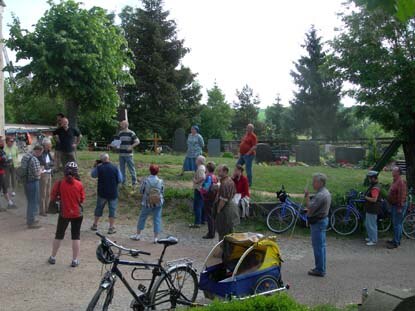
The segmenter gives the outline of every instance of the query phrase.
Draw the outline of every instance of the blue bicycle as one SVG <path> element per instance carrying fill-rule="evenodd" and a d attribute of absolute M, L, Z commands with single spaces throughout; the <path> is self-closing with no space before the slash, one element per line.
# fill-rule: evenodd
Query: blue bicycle
<path fill-rule="evenodd" d="M 358 206 L 363 204 L 365 200 L 363 193 L 359 193 L 355 190 L 352 190 L 346 194 L 347 204 L 337 207 L 333 212 L 331 216 L 331 224 L 334 231 L 340 235 L 344 236 L 353 234 L 357 229 L 359 227 L 359 223 L 364 219 L 364 212 L 359 210 Z M 387 210 L 386 206 L 386 202 L 382 202 L 382 209 L 378 217 L 378 232 L 387 232 L 391 227 L 391 219 Z"/>
<path fill-rule="evenodd" d="M 302 205 L 295 202 L 291 200 L 285 189 L 283 185 L 281 190 L 276 193 L 280 203 L 268 213 L 267 218 L 267 226 L 271 232 L 278 233 L 278 234 L 283 233 L 287 231 L 295 225 L 298 220 L 306 226 L 307 226 L 307 214 L 305 209 Z M 331 227 L 329 223 L 327 230 L 330 230 Z M 329 221 L 330 219 L 330 213 L 329 215 Z"/>

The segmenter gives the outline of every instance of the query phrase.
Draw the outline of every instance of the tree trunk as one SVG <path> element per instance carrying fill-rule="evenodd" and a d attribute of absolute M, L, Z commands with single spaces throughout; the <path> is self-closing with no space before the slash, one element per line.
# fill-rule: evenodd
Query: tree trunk
<path fill-rule="evenodd" d="M 405 157 L 406 165 L 406 174 L 408 186 L 408 188 L 415 187 L 415 140 L 410 140 L 412 141 L 407 141 L 403 142 L 403 148 Z"/>
<path fill-rule="evenodd" d="M 67 99 L 65 102 L 66 111 L 67 113 L 67 117 L 69 121 L 69 126 L 74 128 L 78 129 L 78 119 L 79 105 L 74 101 L 70 99 Z"/>

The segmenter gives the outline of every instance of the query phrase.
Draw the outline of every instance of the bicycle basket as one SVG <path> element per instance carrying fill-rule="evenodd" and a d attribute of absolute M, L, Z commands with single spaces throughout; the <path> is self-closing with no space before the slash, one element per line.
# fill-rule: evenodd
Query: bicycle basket
<path fill-rule="evenodd" d="M 286 192 L 287 191 L 281 190 L 276 193 L 277 194 L 277 198 L 281 201 L 280 202 L 284 203 L 286 200 L 288 196 Z"/>
<path fill-rule="evenodd" d="M 101 243 L 98 246 L 96 252 L 96 256 L 99 261 L 103 264 L 110 264 L 114 262 L 115 257 L 113 252 L 110 247 Z"/>
<path fill-rule="evenodd" d="M 348 199 L 354 199 L 358 198 L 358 191 L 354 189 L 351 189 L 350 191 L 346 193 L 347 200 Z"/>

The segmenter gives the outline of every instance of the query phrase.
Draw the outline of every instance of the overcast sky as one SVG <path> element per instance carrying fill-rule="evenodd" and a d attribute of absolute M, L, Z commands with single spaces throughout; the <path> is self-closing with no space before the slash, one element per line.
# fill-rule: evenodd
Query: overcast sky
<path fill-rule="evenodd" d="M 203 87 L 204 100 L 206 100 L 205 89 L 211 87 L 215 80 L 224 91 L 229 102 L 235 101 L 235 90 L 246 84 L 250 85 L 260 97 L 262 108 L 272 104 L 278 92 L 281 96 L 283 104 L 287 106 L 295 88 L 290 75 L 294 63 L 303 52 L 301 45 L 304 41 L 304 33 L 314 24 L 324 39 L 331 39 L 334 34 L 334 28 L 340 24 L 336 15 L 342 8 L 341 4 L 344 0 L 299 0 L 295 1 L 269 0 L 165 0 L 165 6 L 177 23 L 180 37 L 185 39 L 185 45 L 192 50 L 184 59 L 184 64 L 198 74 L 197 78 Z M 46 0 L 5 0 L 7 6 L 5 13 L 5 24 L 11 22 L 11 11 L 18 16 L 23 26 L 28 27 L 36 23 L 48 7 Z M 84 0 L 85 7 L 100 6 L 117 13 L 126 5 L 137 6 L 140 0 Z M 5 37 L 9 36 L 7 25 L 4 30 Z"/>

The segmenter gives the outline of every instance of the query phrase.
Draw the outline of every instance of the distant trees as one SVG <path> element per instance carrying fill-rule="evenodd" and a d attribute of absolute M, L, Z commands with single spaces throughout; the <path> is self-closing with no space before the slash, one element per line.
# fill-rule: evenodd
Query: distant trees
<path fill-rule="evenodd" d="M 321 39 L 317 34 L 316 30 L 313 26 L 306 35 L 304 47 L 307 53 L 306 55 L 301 57 L 295 64 L 295 69 L 291 74 L 298 89 L 294 93 L 295 97 L 291 102 L 294 123 L 297 133 L 309 135 L 314 139 L 321 138 L 333 140 L 337 138 L 339 126 L 343 126 L 340 121 L 339 111 L 341 107 L 340 96 L 342 82 L 328 65 L 326 53 L 323 50 Z"/>
<path fill-rule="evenodd" d="M 18 71 L 17 78 L 30 78 L 30 86 L 33 93 L 40 94 L 45 94 L 51 98 L 62 98 L 65 104 L 66 112 L 73 126 L 77 126 L 78 113 L 91 113 L 107 120 L 112 118 L 119 103 L 117 87 L 132 81 L 131 77 L 124 69 L 134 66 L 129 59 L 130 54 L 120 28 L 114 25 L 113 16 L 108 15 L 104 9 L 95 6 L 89 10 L 81 8 L 79 3 L 72 0 L 66 0 L 56 4 L 52 1 L 48 1 L 50 7 L 36 24 L 33 32 L 21 28 L 19 20 L 15 17 L 10 29 L 10 37 L 7 41 L 7 46 L 16 52 L 17 61 L 22 60 L 29 61 L 24 66 L 14 68 Z"/>
<path fill-rule="evenodd" d="M 223 140 L 232 139 L 232 132 L 230 131 L 232 120 L 233 115 L 233 111 L 229 104 L 226 102 L 225 95 L 216 83 L 215 83 L 213 87 L 207 91 L 208 97 L 207 104 L 203 106 L 202 110 L 200 114 L 200 126 L 202 130 L 205 139 L 214 138 L 222 139 Z"/>
<path fill-rule="evenodd" d="M 176 23 L 168 17 L 170 12 L 163 10 L 163 0 L 142 0 L 142 6 L 135 8 L 128 6 L 123 9 L 120 15 L 122 27 L 130 48 L 133 52 L 133 61 L 136 66 L 129 71 L 137 83 L 124 88 L 125 102 L 129 111 L 129 119 L 132 127 L 138 130 L 150 132 L 157 132 L 164 137 L 171 137 L 175 129 L 179 127 L 188 128 L 199 115 L 201 108 L 200 101 L 201 97 L 200 86 L 195 79 L 196 75 L 187 67 L 182 65 L 181 60 L 190 50 L 184 46 L 184 41 L 177 37 Z"/>
<path fill-rule="evenodd" d="M 240 91 L 236 89 L 236 95 L 238 100 L 233 103 L 234 115 L 232 123 L 232 127 L 238 137 L 244 133 L 247 124 L 251 123 L 255 125 L 258 130 L 258 117 L 260 101 L 259 96 L 254 93 L 253 89 L 246 85 Z"/>
<path fill-rule="evenodd" d="M 281 103 L 281 99 L 278 94 L 273 105 L 267 107 L 265 111 L 265 117 L 266 135 L 268 139 L 276 140 L 280 142 L 288 142 L 295 141 L 296 137 L 293 119 L 291 107 L 284 107 Z"/>

